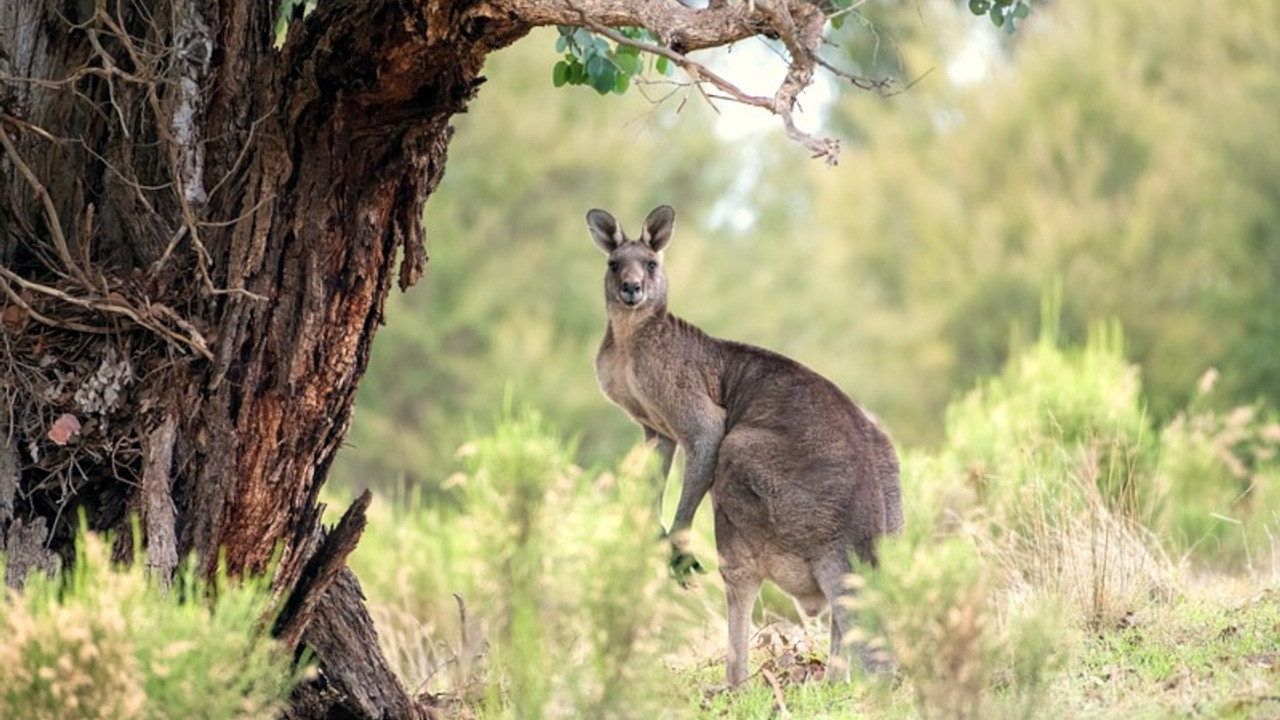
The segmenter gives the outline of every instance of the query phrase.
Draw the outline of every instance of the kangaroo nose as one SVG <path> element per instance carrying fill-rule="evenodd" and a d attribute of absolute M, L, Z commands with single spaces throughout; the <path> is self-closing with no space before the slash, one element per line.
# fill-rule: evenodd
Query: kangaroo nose
<path fill-rule="evenodd" d="M 629 303 L 633 303 L 637 301 L 641 294 L 641 284 L 637 282 L 623 282 L 621 288 L 621 293 L 623 300 Z"/>

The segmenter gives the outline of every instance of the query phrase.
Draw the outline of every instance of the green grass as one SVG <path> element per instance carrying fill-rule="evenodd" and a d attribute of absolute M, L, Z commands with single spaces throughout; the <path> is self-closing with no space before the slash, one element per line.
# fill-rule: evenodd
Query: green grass
<path fill-rule="evenodd" d="M 1188 597 L 1131 618 L 1128 626 L 1097 633 L 1067 632 L 1057 638 L 1071 647 L 1072 657 L 1056 676 L 1043 703 L 1032 714 L 1020 715 L 1016 704 L 999 688 L 991 705 L 980 717 L 1123 718 L 1265 718 L 1280 715 L 1280 591 L 1269 588 L 1245 598 Z M 792 718 L 874 718 L 955 717 L 922 711 L 914 699 L 910 679 L 857 679 L 852 684 L 832 686 L 816 681 L 781 685 L 783 701 Z M 701 719 L 778 717 L 774 688 L 758 672 L 740 692 L 725 692 L 715 684 L 722 670 L 717 663 L 677 671 L 678 683 L 686 689 L 686 703 L 674 716 Z M 767 666 L 778 658 L 764 647 L 756 647 L 751 667 Z M 1247 589 L 1249 583 L 1237 583 L 1237 590 Z"/>
<path fill-rule="evenodd" d="M 640 447 L 613 470 L 575 466 L 575 446 L 534 412 L 506 413 L 492 432 L 463 448 L 465 470 L 435 492 L 373 505 L 369 530 L 351 562 L 366 589 L 389 656 L 410 689 L 430 692 L 445 711 L 485 718 L 627 717 L 692 718 L 1098 718 L 1280 718 L 1280 597 L 1274 510 L 1265 502 L 1280 471 L 1276 420 L 1259 409 L 1218 414 L 1192 407 L 1180 424 L 1153 429 L 1144 415 L 1138 371 L 1123 360 L 1118 332 L 1111 327 L 1082 349 L 1062 349 L 1044 338 L 955 404 L 948 416 L 948 442 L 934 452 L 903 452 L 905 533 L 882 546 L 882 570 L 857 578 L 860 636 L 891 656 L 897 671 L 834 686 L 821 682 L 826 633 L 822 624 L 802 628 L 786 596 L 767 586 L 756 609 L 751 681 L 733 692 L 723 689 L 725 638 L 722 598 L 706 507 L 694 527 L 694 549 L 711 572 L 688 591 L 669 580 L 648 493 L 655 462 Z M 1228 542 L 1204 529 L 1205 518 L 1230 517 L 1240 532 Z M 668 504 L 680 479 L 669 482 Z"/>
<path fill-rule="evenodd" d="M 9 591 L 0 604 L 0 717 L 13 720 L 151 718 L 203 718 L 209 720 L 251 720 L 279 715 L 302 672 L 293 665 L 291 654 L 263 632 L 273 612 L 273 597 L 266 580 L 257 577 L 234 583 L 221 575 L 214 584 L 199 578 L 194 562 L 184 566 L 167 588 L 154 580 L 140 562 L 124 568 L 111 562 L 109 542 L 81 531 L 74 568 L 53 577 L 33 572 L 22 591 Z"/>
<path fill-rule="evenodd" d="M 1091 638 L 1084 645 L 1063 690 L 1083 715 L 1150 718 L 1199 717 L 1266 717 L 1280 711 L 1280 593 L 1270 588 L 1243 599 L 1191 597 L 1135 617 L 1128 626 Z"/>

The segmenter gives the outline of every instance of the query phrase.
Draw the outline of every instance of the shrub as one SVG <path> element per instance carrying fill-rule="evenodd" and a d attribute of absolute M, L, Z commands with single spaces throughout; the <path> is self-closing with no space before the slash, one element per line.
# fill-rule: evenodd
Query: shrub
<path fill-rule="evenodd" d="M 61 576 L 30 575 L 24 591 L 10 591 L 0 610 L 0 716 L 14 720 L 116 718 L 258 719 L 280 713 L 298 678 L 288 654 L 261 632 L 271 597 L 265 581 L 251 580 L 239 585 L 220 579 L 215 589 L 200 580 L 193 564 L 188 564 L 168 590 L 150 578 L 138 562 L 130 567 L 113 567 L 106 542 L 87 533 L 79 539 L 76 565 Z"/>
<path fill-rule="evenodd" d="M 1280 504 L 1280 422 L 1256 406 L 1241 406 L 1225 412 L 1206 408 L 1217 373 L 1209 370 L 1200 381 L 1198 397 L 1161 432 L 1162 455 L 1157 481 L 1164 499 L 1155 526 L 1168 537 L 1174 548 L 1202 564 L 1218 563 L 1255 569 L 1261 555 L 1276 559 L 1275 530 L 1280 523 L 1276 509 Z"/>
<path fill-rule="evenodd" d="M 1137 369 L 1123 360 L 1120 330 L 1112 325 L 1096 329 L 1084 349 L 1062 349 L 1053 340 L 1052 323 L 1045 322 L 1047 329 L 1035 344 L 1014 357 L 1001 375 L 985 381 L 949 409 L 947 443 L 932 467 L 941 480 L 922 480 L 927 488 L 942 483 L 947 491 L 929 490 L 922 513 L 938 517 L 951 532 L 966 533 L 999 573 L 999 585 L 1014 592 L 1044 591 L 1063 601 L 1081 625 L 1108 625 L 1173 589 L 1173 571 L 1147 524 L 1160 504 L 1154 477 L 1160 450 L 1144 414 Z M 946 498 L 946 507 L 939 507 L 936 498 Z"/>
<path fill-rule="evenodd" d="M 865 580 L 853 604 L 860 612 L 860 621 L 876 639 L 871 644 L 885 643 L 903 675 L 909 682 L 921 717 L 957 720 L 996 717 L 1036 718 L 1044 696 L 1065 658 L 1061 640 L 1064 630 L 1052 604 L 1043 603 L 1005 609 L 1003 617 L 995 600 L 996 580 L 985 559 L 965 537 L 932 538 L 917 534 L 882 545 L 883 571 L 872 572 Z"/>
<path fill-rule="evenodd" d="M 465 470 L 448 481 L 455 509 L 429 505 L 420 498 L 398 508 L 380 510 L 394 515 L 396 530 L 369 528 L 399 539 L 367 538 L 351 562 L 368 590 L 383 635 L 406 682 L 473 704 L 487 686 L 487 715 L 523 717 L 652 717 L 660 715 L 672 680 L 662 664 L 670 639 L 687 627 L 691 605 L 704 595 L 681 591 L 667 578 L 665 557 L 647 475 L 655 471 L 651 452 L 641 447 L 626 459 L 620 472 L 587 473 L 573 463 L 575 444 L 562 438 L 534 411 L 507 411 L 490 434 L 466 444 L 459 453 Z M 460 607 L 466 607 L 467 623 L 461 623 Z"/>
<path fill-rule="evenodd" d="M 1154 436 L 1144 412 L 1138 369 L 1124 360 L 1122 334 L 1117 325 L 1097 326 L 1084 349 L 1065 349 L 1058 346 L 1049 323 L 1037 342 L 1016 355 L 1000 375 L 988 379 L 947 409 L 946 455 L 970 477 L 981 500 L 995 504 L 1017 502 L 1025 469 L 1029 466 L 1055 471 L 1062 468 L 1079 468 L 1085 476 L 1092 477 L 1111 508 L 1138 522 L 1150 516 L 1153 503 L 1150 475 L 1157 458 Z"/>

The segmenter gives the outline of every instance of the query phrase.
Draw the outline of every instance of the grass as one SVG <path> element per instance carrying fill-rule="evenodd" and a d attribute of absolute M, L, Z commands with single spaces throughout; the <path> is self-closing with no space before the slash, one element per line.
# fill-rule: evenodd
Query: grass
<path fill-rule="evenodd" d="M 1131 621 L 1132 625 L 1094 634 L 1070 633 L 1060 639 L 1073 646 L 1073 659 L 1066 664 L 1048 689 L 1045 703 L 1027 717 L 1147 719 L 1192 718 L 1266 718 L 1280 715 L 1280 594 L 1270 589 L 1238 603 L 1218 598 L 1189 598 L 1153 610 Z M 923 713 L 912 699 L 908 680 L 896 685 L 866 680 L 837 688 L 814 682 L 783 687 L 784 703 L 793 718 L 867 718 L 956 717 L 964 715 Z M 701 718 L 774 718 L 777 705 L 772 688 L 758 676 L 744 692 L 700 696 L 706 674 L 684 673 L 680 680 L 694 691 L 680 717 Z M 996 706 L 980 717 L 1007 717 L 1008 706 Z M 752 667 L 768 661 L 768 653 L 758 648 Z"/>
<path fill-rule="evenodd" d="M 263 620 L 270 617 L 273 599 L 266 579 L 254 578 L 235 583 L 220 575 L 214 584 L 199 578 L 194 562 L 185 565 L 167 588 L 149 576 L 140 562 L 124 568 L 111 562 L 108 541 L 83 531 L 77 543 L 77 562 L 70 571 L 52 577 L 34 572 L 21 592 L 9 590 L 0 605 L 0 717 L 15 720 L 118 718 L 191 718 L 248 720 L 279 715 L 302 672 L 294 668 L 290 654 L 262 631 Z"/>
<path fill-rule="evenodd" d="M 711 572 L 686 590 L 670 579 L 649 490 L 656 459 L 639 447 L 612 470 L 577 467 L 575 446 L 535 412 L 507 410 L 491 432 L 461 449 L 464 471 L 446 480 L 432 503 L 412 492 L 371 506 L 368 530 L 351 563 L 364 585 L 386 655 L 409 690 L 431 698 L 441 716 L 494 719 L 619 718 L 837 718 L 969 720 L 1051 718 L 1280 718 L 1280 548 L 1276 542 L 1275 484 L 1280 481 L 1280 422 L 1259 407 L 1214 412 L 1203 399 L 1163 430 L 1147 426 L 1136 369 L 1123 362 L 1118 337 L 1109 331 L 1083 349 L 1064 350 L 1043 339 L 952 407 L 946 444 L 936 451 L 902 453 L 906 530 L 882 544 L 880 570 L 850 577 L 859 625 L 851 635 L 891 661 L 893 670 L 837 685 L 824 683 L 826 625 L 802 622 L 786 597 L 768 585 L 755 609 L 751 678 L 742 689 L 724 689 L 725 620 L 708 512 L 693 527 L 692 548 Z M 103 539 L 85 535 L 73 570 L 56 577 L 37 576 L 0 602 L 0 718 L 266 717 L 278 714 L 299 674 L 260 630 L 273 601 L 264 579 L 203 584 L 189 567 L 166 590 L 141 569 L 113 566 Z M 677 476 L 668 482 L 668 506 L 677 494 Z"/>
<path fill-rule="evenodd" d="M 1153 718 L 1181 718 L 1204 717 L 1237 718 L 1274 717 L 1280 714 L 1280 595 L 1273 588 L 1239 600 L 1221 597 L 1210 590 L 1136 616 L 1127 626 L 1094 636 L 1082 644 L 1080 655 L 1061 691 L 1081 716 Z"/>
<path fill-rule="evenodd" d="M 574 468 L 573 491 L 558 497 L 582 505 L 577 520 L 551 527 L 541 538 L 555 545 L 542 577 L 523 581 L 559 598 L 551 602 L 479 585 L 475 575 L 498 571 L 467 562 L 462 547 L 484 548 L 476 528 L 492 519 L 461 525 L 461 513 L 442 517 L 438 508 L 383 504 L 375 507 L 370 533 L 355 560 L 383 630 L 385 648 L 411 686 L 433 691 L 443 707 L 485 718 L 579 716 L 592 707 L 603 717 L 738 718 L 1202 718 L 1263 718 L 1277 715 L 1280 692 L 1280 595 L 1272 575 L 1193 575 L 1185 564 L 1158 563 L 1174 591 L 1131 580 L 1147 563 L 1113 562 L 1106 571 L 1114 579 L 1091 589 L 1099 570 L 1067 569 L 1052 583 L 1011 582 L 1019 576 L 972 526 L 942 532 L 939 525 L 922 524 L 885 549 L 886 566 L 899 570 L 865 578 L 861 596 L 865 632 L 890 636 L 898 668 L 893 677 L 859 677 L 852 684 L 832 686 L 821 681 L 825 628 L 797 626 L 791 608 L 773 598 L 757 606 L 751 681 L 740 691 L 726 692 L 723 686 L 724 625 L 715 571 L 688 592 L 661 577 L 662 553 L 647 554 L 648 540 L 629 547 L 647 561 L 626 567 L 646 574 L 645 616 L 617 619 L 618 608 L 605 603 L 593 615 L 584 604 L 603 601 L 618 578 L 597 580 L 596 599 L 570 600 L 599 556 L 577 546 L 599 520 L 624 478 L 643 488 L 635 474 L 600 478 Z M 474 598 L 492 592 L 536 605 L 541 621 L 559 641 L 536 636 L 518 653 L 492 653 L 490 613 L 509 613 Z M 593 642 L 608 646 L 661 616 L 671 632 L 615 661 L 633 662 L 648 675 L 644 683 L 609 682 Z M 1042 534 L 1067 527 L 1083 548 L 1100 543 L 1122 548 L 1107 520 L 1088 521 L 1087 515 L 1075 523 L 1038 525 Z M 443 562 L 405 559 L 382 544 L 386 526 L 400 537 L 433 538 L 421 558 L 454 558 Z M 518 664 L 547 681 L 534 714 L 516 707 L 531 696 L 509 680 L 510 666 Z M 441 582 L 434 591 L 412 587 L 418 564 L 430 565 Z M 596 677 L 593 703 L 565 692 L 585 675 Z M 386 575 L 381 550 L 387 550 L 399 580 L 386 595 L 375 580 Z M 469 601 L 472 630 L 467 640 L 461 632 L 455 590 Z M 907 462 L 908 480 L 919 481 L 938 466 L 926 460 Z M 1020 544 L 1019 552 L 1049 554 L 1050 542 Z M 1100 595 L 1113 610 L 1104 622 L 1093 611 Z M 578 493 L 587 488 L 604 488 L 604 502 Z M 624 591 L 612 602 L 630 605 L 636 597 Z M 431 532 L 418 534 L 410 528 L 424 519 Z M 1078 593 L 1066 592 L 1071 581 L 1085 584 Z M 554 557 L 583 555 L 564 566 Z M 1073 567 L 1060 553 L 1054 568 Z M 1071 556 L 1089 567 L 1088 551 Z M 637 713 L 611 712 L 634 704 Z M 600 626 L 616 619 L 612 635 Z"/>
<path fill-rule="evenodd" d="M 723 596 L 705 507 L 694 528 L 694 549 L 712 572 L 686 591 L 666 577 L 663 549 L 647 495 L 653 460 L 640 448 L 617 470 L 575 466 L 573 446 L 533 412 L 507 413 L 492 433 L 464 447 L 467 471 L 448 480 L 448 503 L 432 505 L 413 497 L 373 506 L 368 534 L 352 559 L 379 621 L 385 649 L 409 687 L 432 694 L 445 715 L 497 718 L 619 717 L 702 718 L 1206 718 L 1280 718 L 1280 610 L 1272 487 L 1280 478 L 1280 429 L 1261 408 L 1220 413 L 1196 406 L 1169 428 L 1153 429 L 1144 415 L 1138 371 L 1123 360 L 1118 332 L 1108 328 L 1082 349 L 1063 349 L 1044 338 L 952 407 L 946 444 L 936 451 L 903 453 L 906 532 L 882 546 L 882 570 L 855 578 L 861 638 L 891 656 L 896 671 L 834 686 L 822 682 L 826 626 L 801 626 L 788 599 L 768 587 L 756 609 L 751 679 L 743 689 L 725 692 Z M 1236 534 L 1223 537 L 1215 517 L 1229 517 Z"/>

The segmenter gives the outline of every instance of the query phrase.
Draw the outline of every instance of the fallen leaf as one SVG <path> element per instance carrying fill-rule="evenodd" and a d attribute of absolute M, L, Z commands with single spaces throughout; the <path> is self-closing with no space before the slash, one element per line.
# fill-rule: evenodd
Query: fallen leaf
<path fill-rule="evenodd" d="M 27 311 L 19 305 L 7 305 L 0 314 L 0 321 L 9 329 L 15 332 L 19 331 L 24 327 L 27 317 Z"/>
<path fill-rule="evenodd" d="M 48 437 L 59 446 L 66 445 L 69 440 L 79 434 L 81 429 L 81 424 L 75 416 L 69 413 L 64 413 L 54 422 L 48 433 Z"/>

